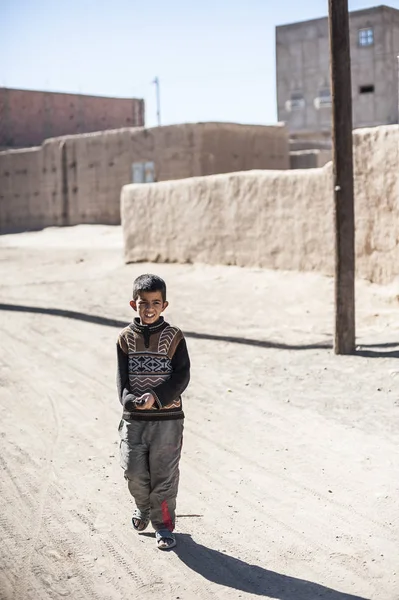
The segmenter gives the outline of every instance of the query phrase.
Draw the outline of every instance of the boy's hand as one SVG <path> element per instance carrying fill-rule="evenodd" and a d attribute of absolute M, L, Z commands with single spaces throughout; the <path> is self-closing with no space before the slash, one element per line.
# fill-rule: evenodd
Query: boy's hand
<path fill-rule="evenodd" d="M 152 394 L 148 393 L 146 393 L 141 396 L 136 398 L 136 408 L 139 410 L 147 410 L 151 408 L 155 402 L 155 399 Z"/>

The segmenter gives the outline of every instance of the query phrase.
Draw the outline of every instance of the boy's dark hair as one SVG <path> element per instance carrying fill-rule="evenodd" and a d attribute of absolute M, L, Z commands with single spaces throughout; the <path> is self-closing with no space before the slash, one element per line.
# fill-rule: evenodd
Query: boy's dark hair
<path fill-rule="evenodd" d="M 164 280 L 157 275 L 149 274 L 143 274 L 135 279 L 133 286 L 133 300 L 136 301 L 141 291 L 142 292 L 149 292 L 160 291 L 162 295 L 163 302 L 167 301 L 166 300 L 166 285 Z"/>

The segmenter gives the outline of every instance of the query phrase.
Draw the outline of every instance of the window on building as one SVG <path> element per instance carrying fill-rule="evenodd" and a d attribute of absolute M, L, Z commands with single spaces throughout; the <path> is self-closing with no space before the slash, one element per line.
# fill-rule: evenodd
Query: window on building
<path fill-rule="evenodd" d="M 153 162 L 136 162 L 132 164 L 132 183 L 151 183 L 155 181 L 155 172 L 154 174 L 155 168 Z"/>
<path fill-rule="evenodd" d="M 331 93 L 329 88 L 324 88 L 320 90 L 319 95 L 319 103 L 321 107 L 326 106 L 326 107 L 330 107 L 332 103 Z"/>
<path fill-rule="evenodd" d="M 362 94 L 367 94 L 374 93 L 375 90 L 374 85 L 364 85 L 359 87 L 359 93 Z"/>
<path fill-rule="evenodd" d="M 303 93 L 299 92 L 294 92 L 291 94 L 290 105 L 291 110 L 296 110 L 301 109 L 305 106 L 305 102 L 304 98 Z"/>
<path fill-rule="evenodd" d="M 317 110 L 319 110 L 323 108 L 330 108 L 332 105 L 332 100 L 330 88 L 326 85 L 325 86 L 320 88 L 318 96 L 314 98 L 314 105 Z"/>
<path fill-rule="evenodd" d="M 363 47 L 372 46 L 374 43 L 374 31 L 372 27 L 368 27 L 370 28 L 364 28 L 359 30 L 358 35 L 359 46 Z"/>

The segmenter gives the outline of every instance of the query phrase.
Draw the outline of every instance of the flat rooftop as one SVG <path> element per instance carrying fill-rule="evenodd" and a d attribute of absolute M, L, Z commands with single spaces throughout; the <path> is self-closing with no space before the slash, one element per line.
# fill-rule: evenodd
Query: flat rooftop
<path fill-rule="evenodd" d="M 354 11 L 350 11 L 350 16 L 354 16 L 369 15 L 375 13 L 380 13 L 385 11 L 396 14 L 399 19 L 399 10 L 393 7 L 388 6 L 384 5 L 379 5 L 371 8 Z M 325 16 L 312 19 L 302 21 L 298 21 L 293 23 L 289 23 L 276 26 L 276 29 L 282 28 L 286 28 L 302 26 L 318 22 L 327 20 L 329 16 Z"/>

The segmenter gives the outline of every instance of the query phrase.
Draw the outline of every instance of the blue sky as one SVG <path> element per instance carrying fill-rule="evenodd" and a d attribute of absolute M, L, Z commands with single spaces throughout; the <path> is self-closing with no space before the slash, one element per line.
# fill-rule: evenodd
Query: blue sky
<path fill-rule="evenodd" d="M 162 124 L 203 121 L 228 121 L 266 124 L 276 122 L 275 77 L 275 25 L 325 16 L 328 10 L 328 0 L 190 0 L 67 0 L 0 0 L 0 86 L 128 97 L 143 97 L 146 102 L 146 125 L 156 125 L 155 87 L 151 83 L 155 76 L 160 78 Z M 378 5 L 377 1 L 349 0 L 350 11 Z M 391 0 L 386 3 L 399 9 L 399 0 Z"/>

